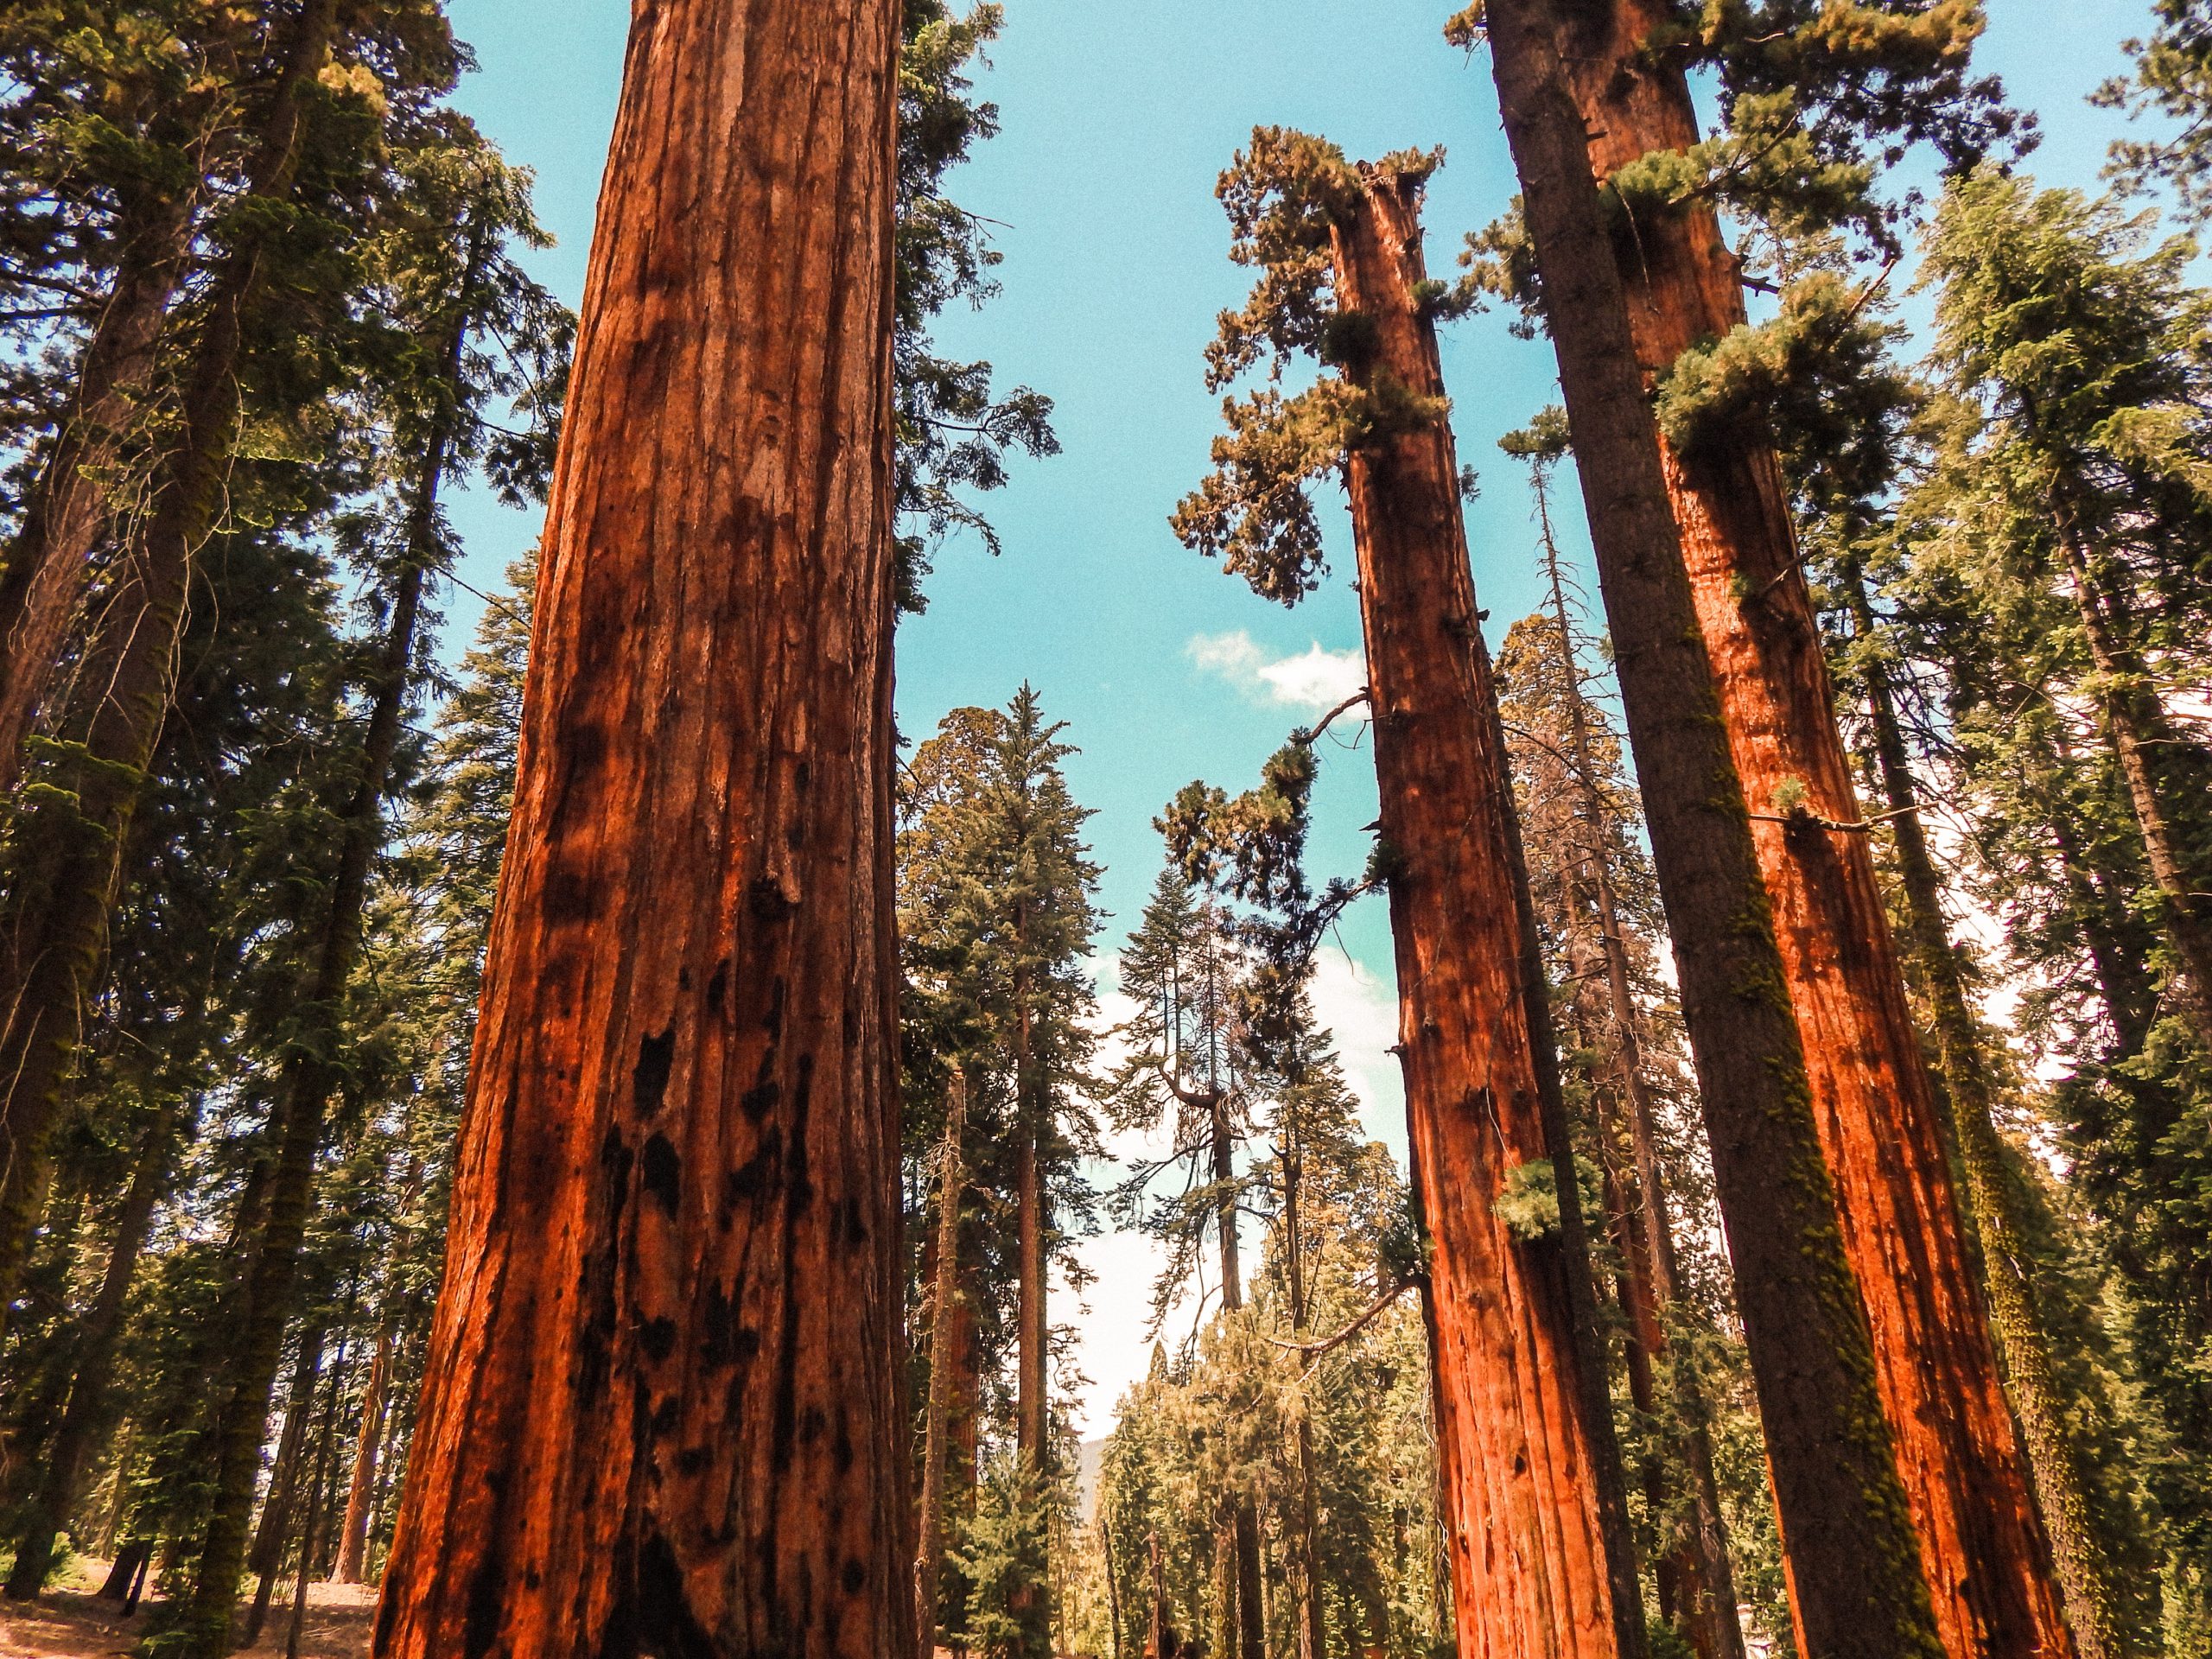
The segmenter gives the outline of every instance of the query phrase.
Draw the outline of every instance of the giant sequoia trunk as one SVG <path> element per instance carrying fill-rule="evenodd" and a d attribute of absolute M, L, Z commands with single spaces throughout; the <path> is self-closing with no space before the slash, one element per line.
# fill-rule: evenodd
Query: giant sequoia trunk
<path fill-rule="evenodd" d="M 891 229 L 898 12 L 889 0 L 668 0 L 635 16 L 544 543 L 509 851 L 489 948 L 443 1281 L 407 1490 L 386 1570 L 373 1650 L 384 1657 L 798 1654 L 867 1659 L 916 1651 L 903 1351 L 891 893 Z"/>
<path fill-rule="evenodd" d="M 1967 1250 L 1937 1108 L 1908 1007 L 1866 836 L 1834 827 L 1859 819 L 1778 463 L 1771 447 L 1739 438 L 1679 452 L 1661 441 L 1668 492 L 1732 754 L 1754 819 L 1754 836 L 1843 1235 L 1871 1325 L 1877 1372 L 1942 1639 L 1955 1659 L 1987 1652 L 2057 1656 L 2070 1652 L 2049 1550 L 1999 1381 L 1987 1313 Z M 1647 152 L 1688 149 L 1700 138 L 1687 82 L 1676 61 L 1647 47 L 1654 30 L 1675 26 L 1665 0 L 1611 0 L 1559 10 L 1574 18 L 1562 55 L 1586 136 L 1586 171 L 1598 181 Z M 1703 198 L 1637 217 L 1615 239 L 1632 347 L 1648 382 L 1664 374 L 1686 349 L 1745 323 L 1739 271 Z"/>
<path fill-rule="evenodd" d="M 1560 54 L 1573 44 L 1551 0 L 1489 0 L 1486 20 L 1505 128 L 1521 181 L 1597 557 L 1615 657 L 1711 1139 L 1715 1178 L 1767 1439 L 1801 1650 L 1827 1659 L 1929 1659 L 1940 1650 L 1878 1389 L 1864 1306 L 1841 1237 L 1758 858 L 1669 505 L 1652 415 L 1633 353 L 1622 289 L 1589 170 L 1586 130 Z"/>
<path fill-rule="evenodd" d="M 117 269 L 79 363 L 76 389 L 25 505 L 22 522 L 0 573 L 0 793 L 13 788 L 21 774 L 25 741 L 49 690 L 72 624 L 78 615 L 94 548 L 111 516 L 116 488 L 112 474 L 130 449 L 142 402 L 153 382 L 157 342 L 189 252 L 192 215 L 190 196 L 155 194 L 130 206 L 123 219 Z M 279 131 L 296 110 L 282 87 L 271 107 L 272 128 Z"/>
<path fill-rule="evenodd" d="M 1630 1568 L 1625 1599 L 1616 1590 L 1600 1509 L 1611 1427 L 1589 1419 L 1584 1355 L 1559 1238 L 1517 1238 L 1496 1205 L 1551 1160 L 1536 1048 L 1550 1033 L 1531 1030 L 1525 896 L 1516 894 L 1518 846 L 1494 687 L 1482 644 L 1459 505 L 1459 475 L 1448 424 L 1439 412 L 1352 449 L 1348 471 L 1389 889 L 1414 1185 L 1432 1248 L 1425 1307 L 1431 1332 L 1440 1475 L 1461 1654 L 1591 1658 L 1639 1649 L 1642 1618 Z M 1362 166 L 1359 199 L 1333 231 L 1338 302 L 1372 323 L 1372 358 L 1347 366 L 1356 384 L 1442 399 L 1435 335 L 1415 296 L 1424 277 L 1418 219 L 1421 174 Z M 1572 1174 L 1557 1183 L 1562 1211 L 1575 1202 Z"/>
<path fill-rule="evenodd" d="M 2049 1338 L 2039 1309 L 2031 1253 L 2031 1224 L 1994 1118 L 1984 1034 L 1969 1003 L 1960 958 L 1952 946 L 1942 903 L 1942 880 L 1918 812 L 1919 794 L 1886 664 L 1873 649 L 1875 620 L 1859 569 L 1852 561 L 1841 574 L 1855 633 L 1870 652 L 1862 677 L 1874 758 L 1885 798 L 1904 906 L 1906 934 L 1934 1019 L 1941 1072 L 1981 1249 L 1983 1279 L 2005 1363 L 2007 1391 L 2015 1407 L 2080 1659 L 2122 1659 L 2133 1646 L 2071 1419 L 2053 1365 Z"/>
<path fill-rule="evenodd" d="M 241 419 L 237 379 L 244 325 L 263 289 L 263 245 L 248 234 L 219 269 L 188 367 L 175 447 L 161 463 L 143 524 L 124 547 L 86 652 L 82 680 L 92 703 L 22 839 L 32 853 L 12 875 L 0 955 L 0 1310 L 11 1300 L 46 1184 L 47 1144 L 77 1052 L 83 1008 L 105 957 L 105 924 L 117 887 L 120 861 L 170 699 L 193 557 L 216 517 L 222 478 Z M 271 194 L 288 189 L 299 146 L 303 92 L 327 58 L 340 0 L 311 0 L 299 16 L 256 176 L 256 189 Z"/>

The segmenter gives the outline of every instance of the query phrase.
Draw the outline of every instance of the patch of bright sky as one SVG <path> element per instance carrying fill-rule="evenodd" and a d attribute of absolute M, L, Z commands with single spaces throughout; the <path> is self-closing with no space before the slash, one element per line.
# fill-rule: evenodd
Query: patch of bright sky
<path fill-rule="evenodd" d="M 1442 143 L 1449 152 L 1427 207 L 1431 272 L 1449 276 L 1462 233 L 1491 219 L 1515 194 L 1486 61 L 1446 48 L 1438 32 L 1452 5 L 1389 0 L 1007 0 L 1007 27 L 980 89 L 1000 106 L 1004 130 L 955 181 L 961 202 L 996 222 L 1004 293 L 982 311 L 944 319 L 942 347 L 995 362 L 1001 386 L 1029 384 L 1055 398 L 1062 456 L 1016 467 L 1013 485 L 985 504 L 1006 543 L 1001 558 L 960 543 L 939 554 L 927 614 L 901 626 L 899 705 L 904 730 L 920 736 L 951 706 L 1003 703 L 1027 678 L 1081 750 L 1068 767 L 1101 862 L 1108 956 L 1132 925 L 1160 861 L 1152 817 L 1192 777 L 1239 789 L 1290 729 L 1358 685 L 1358 632 L 1341 509 L 1331 503 L 1333 578 L 1294 613 L 1269 605 L 1173 540 L 1166 516 L 1203 473 L 1218 414 L 1200 378 L 1201 353 L 1219 309 L 1240 302 L 1249 274 L 1230 264 L 1213 181 L 1255 123 L 1291 124 L 1329 136 L 1355 156 Z M 628 10 L 618 0 L 453 0 L 455 26 L 479 54 L 459 101 L 513 159 L 537 170 L 539 213 L 560 245 L 531 262 L 545 282 L 575 303 L 619 85 Z M 1484 479 L 1468 519 L 1476 576 L 1492 642 L 1537 602 L 1527 488 L 1494 441 L 1556 396 L 1548 346 L 1514 340 L 1493 314 L 1456 325 L 1444 347 L 1460 454 Z M 1994 0 L 1980 59 L 2042 122 L 2046 137 L 2029 167 L 2045 181 L 2092 188 L 2120 118 L 2086 106 L 2088 92 L 2124 66 L 2120 41 L 2149 29 L 2148 0 Z M 1316 999 L 1341 1044 L 1370 1130 L 1403 1153 L 1387 920 L 1373 901 L 1354 912 L 1320 969 Z M 1153 1258 L 1144 1241 L 1122 1235 L 1086 1248 L 1097 1277 L 1080 1328 L 1084 1433 L 1106 1433 L 1115 1398 L 1147 1363 L 1141 1332 Z M 1376 803 L 1367 753 L 1349 744 L 1328 751 L 1317 801 L 1314 874 L 1357 872 Z M 536 535 L 537 522 L 472 494 L 453 504 L 473 585 L 487 588 Z M 449 646 L 464 638 L 480 607 L 464 593 L 450 605 Z M 1585 544 L 1571 490 L 1558 518 L 1578 560 Z"/>

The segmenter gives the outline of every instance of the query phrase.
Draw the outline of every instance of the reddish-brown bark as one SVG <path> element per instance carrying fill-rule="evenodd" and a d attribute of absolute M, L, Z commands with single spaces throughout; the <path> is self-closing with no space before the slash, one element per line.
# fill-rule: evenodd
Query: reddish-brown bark
<path fill-rule="evenodd" d="M 1841 1236 L 1759 865 L 1669 503 L 1654 416 L 1630 335 L 1626 302 L 1589 166 L 1586 128 L 1568 80 L 1578 41 L 1553 0 L 1487 0 L 1486 22 L 1504 125 L 1520 180 L 1597 558 L 1615 658 L 1709 1132 L 1715 1179 L 1767 1440 L 1800 1650 L 1831 1659 L 1931 1659 L 1941 1651 L 1877 1382 L 1865 1311 Z"/>
<path fill-rule="evenodd" d="M 1506 763 L 1469 567 L 1452 434 L 1440 411 L 1351 449 L 1348 471 L 1389 887 L 1414 1183 L 1432 1248 L 1425 1306 L 1433 1351 L 1440 1463 L 1461 1655 L 1538 1659 L 1620 1653 L 1569 1288 L 1556 1242 L 1517 1240 L 1494 1207 L 1514 1170 L 1550 1159 L 1525 980 L 1528 961 Z M 1373 387 L 1387 376 L 1417 397 L 1442 399 L 1434 330 L 1414 296 L 1424 275 L 1418 219 L 1421 173 L 1360 167 L 1357 205 L 1338 218 L 1332 238 L 1338 304 L 1373 323 L 1373 359 L 1348 366 L 1354 383 Z"/>
<path fill-rule="evenodd" d="M 891 217 L 897 10 L 887 0 L 669 0 L 634 16 L 544 546 L 510 849 L 491 938 L 443 1284 L 409 1483 L 385 1577 L 374 1649 L 384 1659 L 794 1653 L 865 1659 L 916 1651 L 900 1308 L 891 878 Z"/>
<path fill-rule="evenodd" d="M 387 1319 L 379 1330 L 362 1393 L 354 1458 L 339 1537 L 340 1544 L 333 1576 L 336 1581 L 355 1585 L 363 1581 L 371 1515 L 396 1337 L 396 1320 Z"/>
<path fill-rule="evenodd" d="M 1941 1128 L 1865 836 L 1821 826 L 1860 819 L 1777 460 L 1771 448 L 1741 441 L 1678 453 L 1662 440 L 1668 487 L 1732 756 L 1755 819 L 1754 832 L 1843 1231 L 1872 1327 L 1878 1373 L 1942 1636 L 1951 1654 L 2070 1654 L 2049 1550 L 2000 1384 L 1987 1313 L 1969 1258 Z M 1687 82 L 1675 61 L 1646 52 L 1646 40 L 1673 15 L 1660 0 L 1616 0 L 1578 11 L 1577 37 L 1566 56 L 1596 181 L 1649 151 L 1686 149 L 1700 138 Z M 1633 236 L 1622 238 L 1621 272 L 1636 357 L 1648 378 L 1664 374 L 1684 350 L 1746 321 L 1739 273 L 1711 209 L 1701 200 L 1637 218 Z"/>

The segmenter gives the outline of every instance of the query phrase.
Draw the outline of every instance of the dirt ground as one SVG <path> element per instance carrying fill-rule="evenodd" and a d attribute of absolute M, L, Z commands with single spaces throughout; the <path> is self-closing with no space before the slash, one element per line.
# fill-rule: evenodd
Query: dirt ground
<path fill-rule="evenodd" d="M 99 1600 L 92 1593 L 105 1579 L 110 1563 L 79 1557 L 36 1602 L 27 1606 L 0 1602 L 0 1659 L 108 1659 L 132 1654 L 146 1629 L 150 1600 L 130 1619 L 120 1618 L 118 1603 Z M 375 1592 L 365 1586 L 311 1584 L 301 1648 L 302 1659 L 360 1659 L 367 1653 Z M 261 1642 L 246 1653 L 282 1656 L 289 1629 L 290 1586 L 287 1585 L 272 1611 Z"/>

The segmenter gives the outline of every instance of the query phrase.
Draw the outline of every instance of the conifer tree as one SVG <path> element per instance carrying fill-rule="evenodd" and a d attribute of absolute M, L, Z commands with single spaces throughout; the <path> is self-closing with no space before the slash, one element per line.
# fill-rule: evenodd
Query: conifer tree
<path fill-rule="evenodd" d="M 1501 1638 L 1544 1654 L 1639 1652 L 1644 1637 L 1573 1183 L 1548 1178 L 1570 1156 L 1487 656 L 1480 641 L 1433 327 L 1442 289 L 1422 269 L 1418 213 L 1423 185 L 1440 157 L 1409 152 L 1354 168 L 1330 144 L 1300 133 L 1262 128 L 1220 182 L 1240 261 L 1262 273 L 1246 309 L 1226 315 L 1207 358 L 1212 386 L 1308 353 L 1340 369 L 1294 397 L 1268 388 L 1224 405 L 1230 434 L 1215 441 L 1216 470 L 1176 512 L 1176 533 L 1268 597 L 1292 603 L 1319 583 L 1322 557 L 1308 480 L 1341 472 L 1351 504 L 1382 810 L 1380 873 L 1390 889 L 1415 1186 L 1431 1255 L 1427 1283 L 1461 1652 Z M 1554 1195 L 1549 1218 L 1516 1230 L 1499 1205 L 1535 1184 Z"/>
<path fill-rule="evenodd" d="M 751 1652 L 775 1644 L 861 1656 L 916 1650 L 903 1396 L 890 776 L 892 235 L 898 22 L 890 6 L 694 3 L 664 10 L 631 43 L 545 540 L 509 865 L 493 935 L 422 1427 L 385 1581 L 375 1651 L 390 1658 L 497 1645 L 507 1652 Z"/>
<path fill-rule="evenodd" d="M 1586 118 L 1579 99 L 1593 42 L 1620 20 L 1530 0 L 1496 1 L 1460 23 L 1484 28 L 1524 201 L 1527 234 L 1544 319 L 1555 347 L 1653 847 L 1712 1144 L 1715 1179 L 1768 1441 L 1800 1646 L 1815 1652 L 1930 1655 L 1942 1651 L 1868 1330 L 1867 1301 L 1837 1221 L 1842 1177 L 1832 1180 L 1808 1068 L 1814 1044 L 1801 1035 L 1736 755 L 1669 493 L 1670 483 L 1631 325 L 1630 295 L 1592 170 Z"/>

